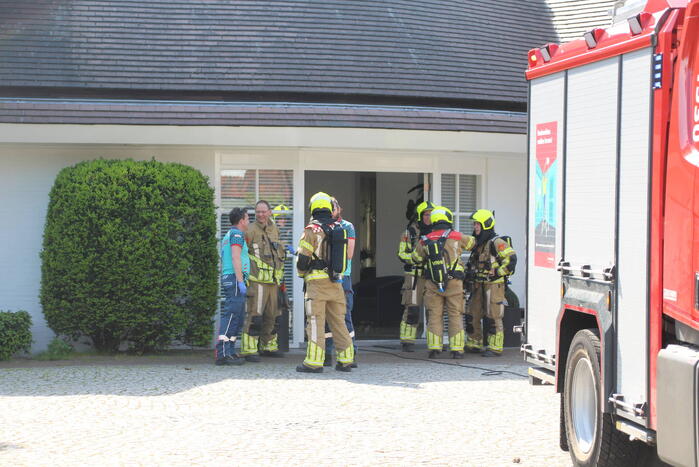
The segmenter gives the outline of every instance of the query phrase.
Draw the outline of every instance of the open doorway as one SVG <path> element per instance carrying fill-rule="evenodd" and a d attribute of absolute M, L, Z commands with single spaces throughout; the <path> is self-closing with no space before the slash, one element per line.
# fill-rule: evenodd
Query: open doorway
<path fill-rule="evenodd" d="M 357 339 L 391 339 L 399 337 L 399 325 L 402 313 L 400 289 L 403 281 L 403 266 L 397 256 L 398 245 L 401 234 L 408 224 L 406 213 L 409 205 L 414 206 L 415 201 L 422 198 L 424 175 L 415 173 L 352 172 L 344 171 L 305 171 L 305 200 L 318 191 L 324 191 L 337 198 L 343 209 L 343 217 L 354 224 L 357 236 L 352 263 L 352 281 L 355 294 L 353 317 Z"/>

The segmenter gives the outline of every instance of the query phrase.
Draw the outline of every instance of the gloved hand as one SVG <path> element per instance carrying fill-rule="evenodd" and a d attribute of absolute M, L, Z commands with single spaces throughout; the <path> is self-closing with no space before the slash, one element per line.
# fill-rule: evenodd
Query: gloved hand
<path fill-rule="evenodd" d="M 407 272 L 411 272 L 413 270 L 413 266 L 412 264 L 404 263 L 403 266 L 404 271 Z"/>
<path fill-rule="evenodd" d="M 293 248 L 289 245 L 285 245 L 285 249 L 288 253 L 292 255 L 296 255 L 296 253 Z"/>
<path fill-rule="evenodd" d="M 238 281 L 237 284 L 238 290 L 241 295 L 246 295 L 247 291 L 247 287 L 244 281 Z"/>

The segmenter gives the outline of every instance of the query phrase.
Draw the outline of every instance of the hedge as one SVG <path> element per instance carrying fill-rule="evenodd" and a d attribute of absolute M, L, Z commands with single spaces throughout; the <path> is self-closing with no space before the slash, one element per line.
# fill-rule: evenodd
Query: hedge
<path fill-rule="evenodd" d="M 32 335 L 30 329 L 32 322 L 31 318 L 28 312 L 24 311 L 13 312 L 5 311 L 0 311 L 0 360 L 7 360 L 19 351 L 29 351 L 32 341 Z"/>
<path fill-rule="evenodd" d="M 213 190 L 200 172 L 185 165 L 153 161 L 113 160 L 93 160 L 63 169 L 58 175 L 51 191 L 43 239 L 41 301 L 47 323 L 54 332 L 75 339 L 87 335 L 99 351 L 116 351 L 122 342 L 128 342 L 132 349 L 139 352 L 162 349 L 176 339 L 193 346 L 210 344 L 218 294 L 218 255 L 216 243 L 216 216 L 213 201 Z"/>

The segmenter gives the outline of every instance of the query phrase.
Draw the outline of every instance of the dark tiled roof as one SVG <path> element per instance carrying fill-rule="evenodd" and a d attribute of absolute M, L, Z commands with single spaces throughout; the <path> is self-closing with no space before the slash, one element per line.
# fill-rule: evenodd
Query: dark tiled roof
<path fill-rule="evenodd" d="M 92 101 L 42 99 L 0 99 L 0 123 L 120 124 L 141 125 L 164 125 L 269 126 L 299 126 L 406 129 L 526 133 L 526 115 L 522 113 L 414 107 L 341 105 L 282 103 L 218 103 L 194 102 Z"/>
<path fill-rule="evenodd" d="M 500 104 L 497 108 L 521 109 L 526 101 L 526 83 L 523 76 L 528 49 L 556 39 L 545 0 L 502 0 L 490 2 L 479 0 L 288 0 L 266 1 L 242 0 L 51 0 L 14 1 L 0 0 L 0 84 L 8 88 L 110 89 L 110 96 L 134 90 L 235 93 L 253 98 L 274 92 L 302 96 L 308 94 L 333 96 L 331 102 L 354 102 L 351 97 L 377 98 L 453 100 L 455 106 L 469 107 L 468 102 Z"/>

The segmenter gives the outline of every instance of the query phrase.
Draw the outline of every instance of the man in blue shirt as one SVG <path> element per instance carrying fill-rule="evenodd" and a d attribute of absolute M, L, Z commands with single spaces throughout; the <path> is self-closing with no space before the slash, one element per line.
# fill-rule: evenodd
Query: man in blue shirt
<path fill-rule="evenodd" d="M 245 299 L 247 291 L 246 283 L 250 268 L 250 264 L 247 245 L 245 241 L 244 234 L 249 224 L 248 214 L 246 208 L 233 208 L 228 215 L 232 227 L 223 238 L 221 245 L 222 285 L 225 299 L 221 313 L 218 341 L 217 340 L 215 365 L 241 365 L 246 361 L 234 352 L 236 339 L 241 330 L 245 315 Z"/>
<path fill-rule="evenodd" d="M 345 295 L 346 303 L 346 307 L 345 322 L 351 338 L 352 338 L 353 346 L 356 354 L 357 347 L 355 341 L 355 333 L 352 320 L 353 296 L 352 281 L 351 274 L 352 258 L 355 245 L 356 235 L 354 225 L 341 217 L 342 208 L 336 198 L 331 199 L 333 207 L 332 216 L 341 227 L 347 231 L 347 266 L 343 274 L 342 284 Z M 326 354 L 324 366 L 332 366 L 332 350 L 334 346 L 332 335 L 326 325 Z M 353 368 L 357 368 L 356 361 L 349 365 Z"/>

